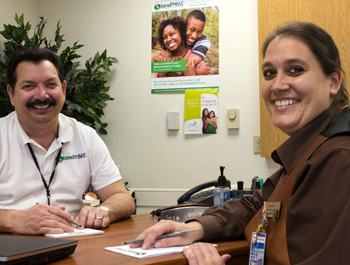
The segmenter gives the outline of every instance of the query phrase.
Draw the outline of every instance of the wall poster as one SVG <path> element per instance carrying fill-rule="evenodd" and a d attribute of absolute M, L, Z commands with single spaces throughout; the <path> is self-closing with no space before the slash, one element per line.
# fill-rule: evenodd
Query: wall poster
<path fill-rule="evenodd" d="M 158 1 L 152 2 L 152 48 L 151 87 L 152 93 L 182 92 L 188 89 L 219 88 L 219 0 L 185 0 L 176 2 L 166 1 Z"/>

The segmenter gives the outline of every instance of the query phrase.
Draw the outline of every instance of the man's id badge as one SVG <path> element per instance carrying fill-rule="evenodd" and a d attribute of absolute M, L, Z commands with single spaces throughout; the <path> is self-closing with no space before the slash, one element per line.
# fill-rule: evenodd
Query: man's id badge
<path fill-rule="evenodd" d="M 263 265 L 264 263 L 265 244 L 266 240 L 266 233 L 259 233 L 253 232 L 252 237 L 250 250 L 249 265 Z"/>

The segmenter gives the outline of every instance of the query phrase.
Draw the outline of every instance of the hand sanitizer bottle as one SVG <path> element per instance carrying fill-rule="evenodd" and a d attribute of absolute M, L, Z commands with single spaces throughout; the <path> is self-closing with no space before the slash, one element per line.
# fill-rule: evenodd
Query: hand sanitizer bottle
<path fill-rule="evenodd" d="M 223 174 L 225 167 L 221 166 L 220 167 L 221 175 L 219 176 L 218 181 L 218 185 L 214 190 L 214 206 L 223 206 L 223 204 L 231 199 L 231 192 L 229 187 L 227 187 L 227 181 L 224 175 Z"/>

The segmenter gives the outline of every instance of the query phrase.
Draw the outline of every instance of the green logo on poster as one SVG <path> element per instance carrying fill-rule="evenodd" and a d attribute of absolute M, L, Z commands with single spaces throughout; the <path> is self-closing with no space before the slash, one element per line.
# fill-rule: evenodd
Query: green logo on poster
<path fill-rule="evenodd" d="M 177 2 L 171 2 L 168 4 L 157 4 L 154 6 L 155 10 L 158 10 L 162 8 L 166 8 L 175 7 L 184 6 L 184 1 L 181 1 Z"/>

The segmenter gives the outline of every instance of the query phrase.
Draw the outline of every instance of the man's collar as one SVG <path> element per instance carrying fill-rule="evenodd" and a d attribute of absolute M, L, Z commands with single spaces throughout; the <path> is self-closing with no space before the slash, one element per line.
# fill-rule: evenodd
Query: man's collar
<path fill-rule="evenodd" d="M 18 116 L 16 111 L 14 111 L 14 116 L 15 123 L 17 127 L 19 134 L 19 136 L 23 145 L 25 145 L 29 143 L 33 143 L 34 142 L 28 135 L 24 130 L 20 122 L 19 121 Z"/>
<path fill-rule="evenodd" d="M 66 116 L 60 113 L 59 116 L 59 125 L 58 134 L 60 142 L 65 143 L 72 141 L 73 137 L 73 130 L 71 126 L 70 125 L 71 122 L 69 118 Z"/>

